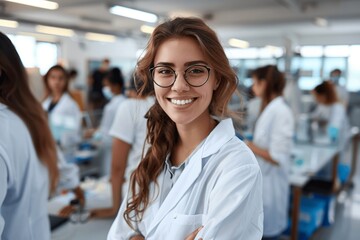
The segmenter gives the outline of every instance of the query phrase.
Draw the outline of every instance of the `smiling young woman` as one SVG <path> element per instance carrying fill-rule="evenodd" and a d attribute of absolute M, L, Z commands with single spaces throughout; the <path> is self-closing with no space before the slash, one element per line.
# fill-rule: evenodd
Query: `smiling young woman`
<path fill-rule="evenodd" d="M 170 239 L 175 240 L 208 239 L 261 239 L 263 217 L 261 188 L 262 180 L 260 170 L 254 156 L 244 143 L 236 137 L 233 125 L 227 105 L 237 85 L 237 79 L 227 59 L 223 49 L 215 33 L 202 20 L 194 18 L 176 18 L 160 25 L 154 30 L 147 47 L 145 56 L 138 62 L 137 75 L 142 79 L 140 94 L 150 93 L 156 96 L 155 103 L 147 114 L 147 142 L 150 146 L 144 155 L 137 169 L 132 174 L 129 191 L 109 232 L 108 239 Z"/>

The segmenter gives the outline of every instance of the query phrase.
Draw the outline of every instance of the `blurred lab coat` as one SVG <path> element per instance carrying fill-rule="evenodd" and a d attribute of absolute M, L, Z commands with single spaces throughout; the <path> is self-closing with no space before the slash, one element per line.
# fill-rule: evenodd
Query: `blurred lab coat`
<path fill-rule="evenodd" d="M 350 132 L 350 126 L 345 107 L 342 103 L 336 103 L 331 105 L 317 104 L 315 110 L 310 115 L 312 119 L 325 120 L 327 123 L 326 127 L 333 127 L 338 129 L 338 137 L 337 141 L 340 152 L 340 161 L 343 162 L 348 160 L 343 157 L 345 157 L 344 152 L 349 144 L 348 143 L 351 135 Z"/>
<path fill-rule="evenodd" d="M 59 147 L 57 145 L 57 156 L 58 160 L 57 164 L 59 171 L 59 180 L 56 192 L 59 193 L 64 190 L 70 190 L 74 189 L 80 185 L 80 179 L 79 170 L 78 166 L 74 163 L 68 163 L 65 158 Z"/>
<path fill-rule="evenodd" d="M 68 93 L 64 93 L 54 108 L 48 114 L 49 120 L 49 124 L 54 137 L 56 141 L 61 143 L 61 145 L 67 144 L 71 145 L 79 141 L 80 137 L 81 123 L 82 115 L 78 105 L 72 97 Z M 50 96 L 44 100 L 42 104 L 44 110 L 47 112 L 52 100 L 52 96 Z"/>
<path fill-rule="evenodd" d="M 294 135 L 294 121 L 293 114 L 285 101 L 283 97 L 277 97 L 269 103 L 260 115 L 256 123 L 253 142 L 257 146 L 268 151 L 272 159 L 280 164 L 277 166 L 272 164 L 258 156 L 257 157 L 263 176 L 263 191 L 264 213 L 264 236 L 271 237 L 280 234 L 287 226 L 288 222 L 287 211 L 288 213 L 289 191 L 290 187 L 288 177 L 291 161 L 290 157 L 292 145 L 292 139 Z"/>
<path fill-rule="evenodd" d="M 159 190 L 153 182 L 150 186 L 150 194 L 149 199 L 153 200 L 146 209 L 141 222 L 135 224 L 136 231 L 130 228 L 124 220 L 123 215 L 127 201 L 123 201 L 122 205 L 108 235 L 108 240 L 127 240 L 132 236 L 140 233 L 148 240 L 158 240 L 162 239 L 181 240 L 201 226 L 205 226 L 197 235 L 195 239 L 237 239 L 260 240 L 262 236 L 263 213 L 262 206 L 262 180 L 259 167 L 254 156 L 247 146 L 236 137 L 231 118 L 221 121 L 210 134 L 202 145 L 189 159 L 188 163 L 168 194 L 161 204 L 160 199 L 165 170 L 165 167 L 158 178 Z"/>
<path fill-rule="evenodd" d="M 289 105 L 290 108 L 294 114 L 295 118 L 299 117 L 302 112 L 302 93 L 298 85 L 298 81 L 294 78 L 291 76 L 287 76 L 286 87 L 285 85 L 284 94 L 284 98 Z"/>
<path fill-rule="evenodd" d="M 20 240 L 25 239 L 50 240 L 50 227 L 47 210 L 47 201 L 49 194 L 49 181 L 47 168 L 41 162 L 38 157 L 33 144 L 31 136 L 24 122 L 6 106 L 0 103 L 0 239 L 7 240 Z"/>

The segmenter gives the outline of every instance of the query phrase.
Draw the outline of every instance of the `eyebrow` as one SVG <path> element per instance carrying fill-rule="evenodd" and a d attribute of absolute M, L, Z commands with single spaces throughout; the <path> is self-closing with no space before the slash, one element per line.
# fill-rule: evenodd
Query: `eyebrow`
<path fill-rule="evenodd" d="M 199 64 L 209 65 L 208 63 L 202 60 L 196 60 L 194 61 L 186 62 L 184 65 L 185 67 L 194 65 Z M 160 62 L 155 65 L 156 66 L 167 66 L 174 67 L 175 65 L 174 63 L 166 62 Z"/>

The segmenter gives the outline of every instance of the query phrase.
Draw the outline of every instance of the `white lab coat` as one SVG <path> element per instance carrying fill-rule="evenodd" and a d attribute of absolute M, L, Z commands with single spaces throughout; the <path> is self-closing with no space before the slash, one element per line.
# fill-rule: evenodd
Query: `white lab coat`
<path fill-rule="evenodd" d="M 49 124 L 53 134 L 55 140 L 69 143 L 74 141 L 78 141 L 80 137 L 81 123 L 81 118 L 82 116 L 79 107 L 75 101 L 68 93 L 64 93 L 54 108 L 49 114 Z M 47 111 L 52 100 L 52 96 L 50 96 L 44 100 L 42 104 L 44 110 Z M 73 139 L 63 139 L 69 136 L 64 136 L 64 132 L 69 133 L 69 132 L 73 133 Z"/>
<path fill-rule="evenodd" d="M 21 119 L 4 105 L 0 103 L 0 239 L 7 240 L 25 240 L 29 239 L 46 240 L 50 240 L 50 229 L 47 211 L 47 202 L 49 186 L 48 185 L 48 173 L 46 168 L 40 161 L 36 153 L 29 131 Z"/>
<path fill-rule="evenodd" d="M 348 107 L 350 95 L 346 88 L 346 87 L 340 85 L 336 85 L 336 92 L 337 96 L 342 104 L 344 105 L 345 109 Z"/>
<path fill-rule="evenodd" d="M 243 142 L 236 137 L 231 119 L 227 119 L 220 122 L 207 138 L 201 147 L 193 154 L 185 168 L 161 205 L 159 201 L 160 195 L 155 188 L 155 184 L 150 184 L 150 199 L 154 199 L 147 208 L 142 220 L 134 227 L 148 240 L 183 240 L 198 227 L 204 226 L 195 239 L 203 238 L 205 240 L 213 239 L 240 240 L 259 240 L 262 236 L 263 213 L 262 206 L 262 180 L 259 167 L 253 154 Z M 127 240 L 137 233 L 128 226 L 123 218 L 123 214 L 126 207 L 126 201 L 123 201 L 122 205 L 108 235 L 108 240 Z M 161 191 L 164 174 L 164 170 L 157 179 Z"/>
<path fill-rule="evenodd" d="M 100 132 L 102 137 L 102 142 L 106 145 L 111 146 L 112 141 L 112 137 L 108 134 L 111 128 L 116 115 L 118 109 L 120 105 L 126 98 L 124 95 L 120 94 L 116 95 L 111 98 L 110 102 L 105 105 L 104 110 L 99 129 Z"/>
<path fill-rule="evenodd" d="M 287 216 L 289 197 L 289 184 L 288 175 L 290 167 L 290 158 L 292 143 L 292 138 L 294 135 L 294 119 L 291 110 L 286 104 L 283 97 L 277 97 L 270 102 L 260 115 L 255 126 L 254 137 L 253 141 L 256 146 L 269 151 L 271 157 L 281 165 L 276 166 L 257 156 L 258 161 L 263 175 L 264 229 L 264 236 L 271 237 L 280 234 L 287 226 L 288 220 Z"/>
<path fill-rule="evenodd" d="M 350 137 L 351 135 L 350 130 L 350 126 L 345 107 L 342 103 L 335 103 L 330 105 L 318 104 L 315 110 L 311 115 L 312 119 L 318 119 L 327 121 L 327 127 L 329 126 L 337 128 L 339 131 L 338 142 L 338 146 L 341 153 L 340 156 L 340 161 L 343 162 L 349 161 L 349 159 L 345 159 L 345 152 L 349 144 Z"/>
<path fill-rule="evenodd" d="M 75 188 L 79 186 L 80 184 L 80 177 L 79 168 L 75 163 L 71 163 L 67 162 L 64 156 L 59 147 L 57 147 L 57 156 L 58 160 L 57 164 L 59 171 L 59 181 L 56 190 L 57 194 L 64 190 L 70 190 Z"/>
<path fill-rule="evenodd" d="M 128 99 L 121 104 L 117 110 L 116 115 L 109 133 L 113 138 L 119 139 L 131 145 L 131 147 L 128 154 L 126 167 L 124 175 L 124 182 L 122 188 L 122 196 L 125 196 L 128 190 L 128 186 L 131 174 L 137 167 L 141 159 L 144 143 L 146 138 L 147 124 L 147 119 L 144 117 L 150 108 L 154 103 L 154 97 L 148 97 L 144 99 Z M 148 143 L 144 150 L 147 151 Z"/>

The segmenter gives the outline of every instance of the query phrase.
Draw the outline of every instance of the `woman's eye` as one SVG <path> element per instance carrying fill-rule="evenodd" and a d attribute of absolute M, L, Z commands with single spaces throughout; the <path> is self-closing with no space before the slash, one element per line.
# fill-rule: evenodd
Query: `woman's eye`
<path fill-rule="evenodd" d="M 160 74 L 165 74 L 166 75 L 174 73 L 169 69 L 159 69 L 158 72 Z"/>

